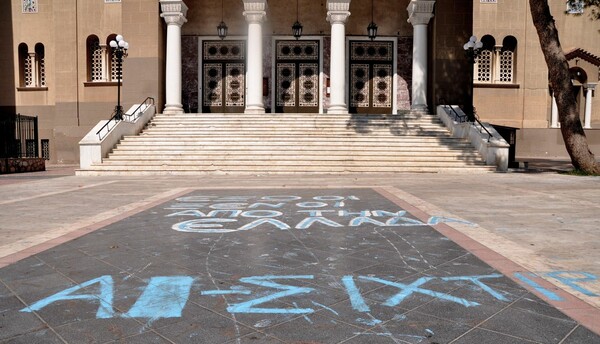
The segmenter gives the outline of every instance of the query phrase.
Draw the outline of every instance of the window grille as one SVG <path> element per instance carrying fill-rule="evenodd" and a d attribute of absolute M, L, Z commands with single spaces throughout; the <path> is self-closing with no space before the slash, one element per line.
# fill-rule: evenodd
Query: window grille
<path fill-rule="evenodd" d="M 42 158 L 44 158 L 46 160 L 50 160 L 50 154 L 49 139 L 43 139 L 41 140 L 41 144 Z"/>
<path fill-rule="evenodd" d="M 111 69 L 111 80 L 114 81 L 118 81 L 119 78 L 118 73 L 118 67 L 117 69 L 118 60 L 115 49 L 111 49 L 111 65 L 110 63 Z"/>
<path fill-rule="evenodd" d="M 514 52 L 507 50 L 500 52 L 499 75 L 499 82 L 510 83 L 513 81 L 513 62 Z"/>
<path fill-rule="evenodd" d="M 492 55 L 493 57 L 492 51 L 488 50 L 483 50 L 478 57 L 476 63 L 476 80 L 479 82 L 492 82 Z"/>
<path fill-rule="evenodd" d="M 102 69 L 103 65 L 102 50 L 98 40 L 92 42 L 90 49 L 91 49 L 91 81 L 103 81 L 103 73 Z"/>
<path fill-rule="evenodd" d="M 26 87 L 30 87 L 34 86 L 33 73 L 33 60 L 31 55 L 28 55 L 24 57 L 24 86 Z"/>

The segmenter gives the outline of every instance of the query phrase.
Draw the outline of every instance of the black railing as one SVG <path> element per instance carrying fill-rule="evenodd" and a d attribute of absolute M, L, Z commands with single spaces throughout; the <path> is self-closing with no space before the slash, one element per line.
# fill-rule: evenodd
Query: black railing
<path fill-rule="evenodd" d="M 34 158 L 39 157 L 38 116 L 28 116 L 17 114 L 12 114 L 7 116 L 0 115 L 0 157 L 5 158 Z"/>
<path fill-rule="evenodd" d="M 461 115 L 455 110 L 453 106 L 449 105 L 444 98 L 439 98 L 439 103 L 441 104 L 446 108 L 450 109 L 452 112 L 450 115 L 452 116 L 454 120 L 460 123 L 468 122 L 469 117 L 465 114 Z"/>
<path fill-rule="evenodd" d="M 100 138 L 98 139 L 101 140 L 122 120 L 129 122 L 135 122 L 147 108 L 155 104 L 155 100 L 151 97 L 147 97 L 132 113 L 127 113 L 123 114 L 121 119 L 121 114 L 117 113 L 117 110 L 113 111 L 112 115 L 109 121 L 97 131 L 96 135 Z"/>
<path fill-rule="evenodd" d="M 488 143 L 493 136 L 487 128 L 483 124 L 479 119 L 479 118 L 474 107 L 473 108 L 473 112 L 472 116 L 463 113 L 463 115 L 459 114 L 454 108 L 454 107 L 448 104 L 442 97 L 439 101 L 440 105 L 441 104 L 446 108 L 450 109 L 452 113 L 450 114 L 454 120 L 460 123 L 470 122 L 479 124 L 479 125 L 488 136 Z"/>

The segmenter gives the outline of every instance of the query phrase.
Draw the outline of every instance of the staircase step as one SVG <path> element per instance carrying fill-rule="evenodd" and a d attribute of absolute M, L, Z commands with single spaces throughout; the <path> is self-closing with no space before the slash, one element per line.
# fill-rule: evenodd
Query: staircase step
<path fill-rule="evenodd" d="M 494 166 L 487 166 L 474 148 L 465 140 L 453 138 L 437 117 L 420 113 L 404 113 L 397 115 L 338 115 L 304 114 L 202 114 L 156 115 L 139 136 L 125 136 L 102 164 L 95 165 L 84 171 L 77 171 L 78 175 L 112 174 L 117 175 L 186 175 L 234 173 L 239 174 L 342 174 L 346 173 L 453 172 L 483 173 L 495 170 Z"/>

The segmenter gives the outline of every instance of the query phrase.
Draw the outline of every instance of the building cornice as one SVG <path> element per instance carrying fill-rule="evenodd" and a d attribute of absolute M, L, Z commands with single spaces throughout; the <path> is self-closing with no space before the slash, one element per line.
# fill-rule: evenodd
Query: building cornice
<path fill-rule="evenodd" d="M 581 48 L 575 48 L 565 53 L 566 60 L 570 60 L 578 58 L 586 61 L 598 67 L 600 67 L 600 57 L 596 56 Z"/>

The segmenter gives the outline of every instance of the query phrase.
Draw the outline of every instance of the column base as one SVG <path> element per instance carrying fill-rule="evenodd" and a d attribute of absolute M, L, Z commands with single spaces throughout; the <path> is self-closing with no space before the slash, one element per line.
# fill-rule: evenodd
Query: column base
<path fill-rule="evenodd" d="M 264 107 L 260 106 L 247 106 L 244 111 L 245 114 L 265 114 L 266 112 Z"/>
<path fill-rule="evenodd" d="M 423 104 L 415 104 L 411 106 L 411 110 L 415 111 L 424 112 L 429 112 L 429 109 L 427 105 Z"/>
<path fill-rule="evenodd" d="M 348 114 L 349 112 L 346 106 L 344 105 L 333 105 L 326 109 L 327 114 Z"/>
<path fill-rule="evenodd" d="M 184 113 L 183 106 L 180 104 L 166 104 L 164 109 L 162 113 L 165 114 L 180 114 Z"/>

